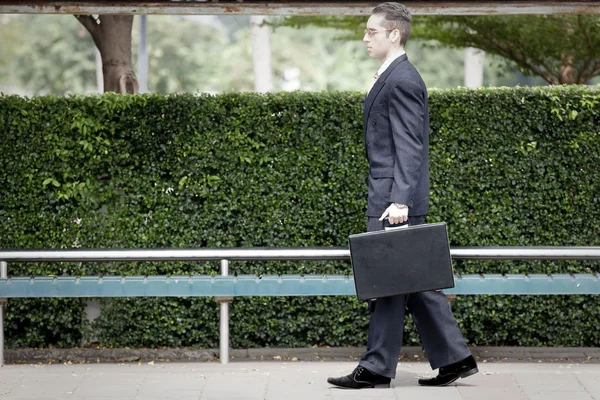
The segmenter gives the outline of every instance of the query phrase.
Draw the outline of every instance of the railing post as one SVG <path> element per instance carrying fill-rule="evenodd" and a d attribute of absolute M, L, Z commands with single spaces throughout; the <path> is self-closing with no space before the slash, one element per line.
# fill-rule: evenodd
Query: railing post
<path fill-rule="evenodd" d="M 227 364 L 229 360 L 229 303 L 227 298 L 219 298 L 220 308 L 220 360 L 221 364 Z M 229 261 L 224 259 L 225 260 L 221 260 L 221 276 L 227 276 L 228 274 Z"/>
<path fill-rule="evenodd" d="M 6 299 L 0 298 L 0 367 L 4 366 L 4 329 L 5 309 Z M 7 278 L 7 272 L 8 266 L 6 261 L 0 261 L 0 278 L 5 279 Z"/>

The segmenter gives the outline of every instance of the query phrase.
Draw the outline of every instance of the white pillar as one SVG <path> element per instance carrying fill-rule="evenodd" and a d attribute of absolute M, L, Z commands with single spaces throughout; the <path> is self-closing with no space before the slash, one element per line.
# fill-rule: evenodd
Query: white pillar
<path fill-rule="evenodd" d="M 5 317 L 4 306 L 3 302 L 0 302 L 0 368 L 4 365 L 4 324 Z M 8 264 L 4 261 L 0 261 L 0 278 L 7 279 L 7 272 Z"/>
<path fill-rule="evenodd" d="M 270 28 L 260 26 L 265 19 L 265 16 L 251 16 L 251 23 L 252 48 L 253 58 L 253 62 L 255 82 L 254 88 L 256 92 L 267 92 L 273 90 L 273 84 L 271 62 L 270 39 Z"/>
<path fill-rule="evenodd" d="M 140 39 L 138 49 L 138 77 L 139 90 L 138 88 L 140 94 L 148 92 L 148 65 L 147 42 L 147 15 L 140 15 Z"/>
<path fill-rule="evenodd" d="M 226 301 L 221 301 L 220 304 L 220 360 L 221 364 L 228 364 L 229 358 L 229 303 Z M 229 260 L 221 260 L 221 276 L 228 276 Z"/>
<path fill-rule="evenodd" d="M 484 62 L 485 56 L 485 52 L 475 48 L 469 47 L 465 48 L 464 69 L 464 87 L 479 87 L 483 86 Z"/>
<path fill-rule="evenodd" d="M 82 302 L 84 306 L 84 313 L 82 317 L 83 320 L 82 323 L 87 323 L 91 324 L 95 320 L 101 315 L 101 308 L 100 301 L 96 299 L 92 300 L 91 298 L 83 298 Z M 98 340 L 96 336 L 97 332 L 92 332 L 92 336 L 88 338 L 82 336 L 82 345 L 84 346 L 88 344 L 88 339 L 92 342 Z"/>

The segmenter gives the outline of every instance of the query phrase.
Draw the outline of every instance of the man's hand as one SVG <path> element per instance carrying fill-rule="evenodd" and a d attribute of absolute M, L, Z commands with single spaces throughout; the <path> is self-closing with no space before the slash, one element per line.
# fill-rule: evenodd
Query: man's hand
<path fill-rule="evenodd" d="M 396 203 L 392 203 L 384 212 L 381 216 L 379 220 L 382 221 L 388 216 L 390 224 L 399 224 L 408 221 L 408 207 L 404 205 L 397 205 Z"/>

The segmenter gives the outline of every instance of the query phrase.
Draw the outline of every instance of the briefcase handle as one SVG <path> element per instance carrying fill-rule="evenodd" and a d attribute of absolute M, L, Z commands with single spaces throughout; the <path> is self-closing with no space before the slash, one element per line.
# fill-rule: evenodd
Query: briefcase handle
<path fill-rule="evenodd" d="M 399 224 L 391 224 L 389 223 L 389 219 L 390 218 L 386 217 L 384 219 L 384 230 L 392 230 L 401 229 L 409 227 L 409 223 L 407 220 L 405 223 Z"/>

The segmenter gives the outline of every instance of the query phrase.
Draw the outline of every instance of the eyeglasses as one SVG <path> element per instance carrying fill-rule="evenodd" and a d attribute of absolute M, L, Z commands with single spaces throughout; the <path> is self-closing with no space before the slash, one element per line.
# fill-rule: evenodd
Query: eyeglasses
<path fill-rule="evenodd" d="M 365 35 L 369 38 L 371 38 L 380 32 L 390 32 L 396 29 L 388 29 L 381 31 L 374 30 L 374 29 L 367 28 L 365 29 L 364 30 L 364 35 Z"/>

